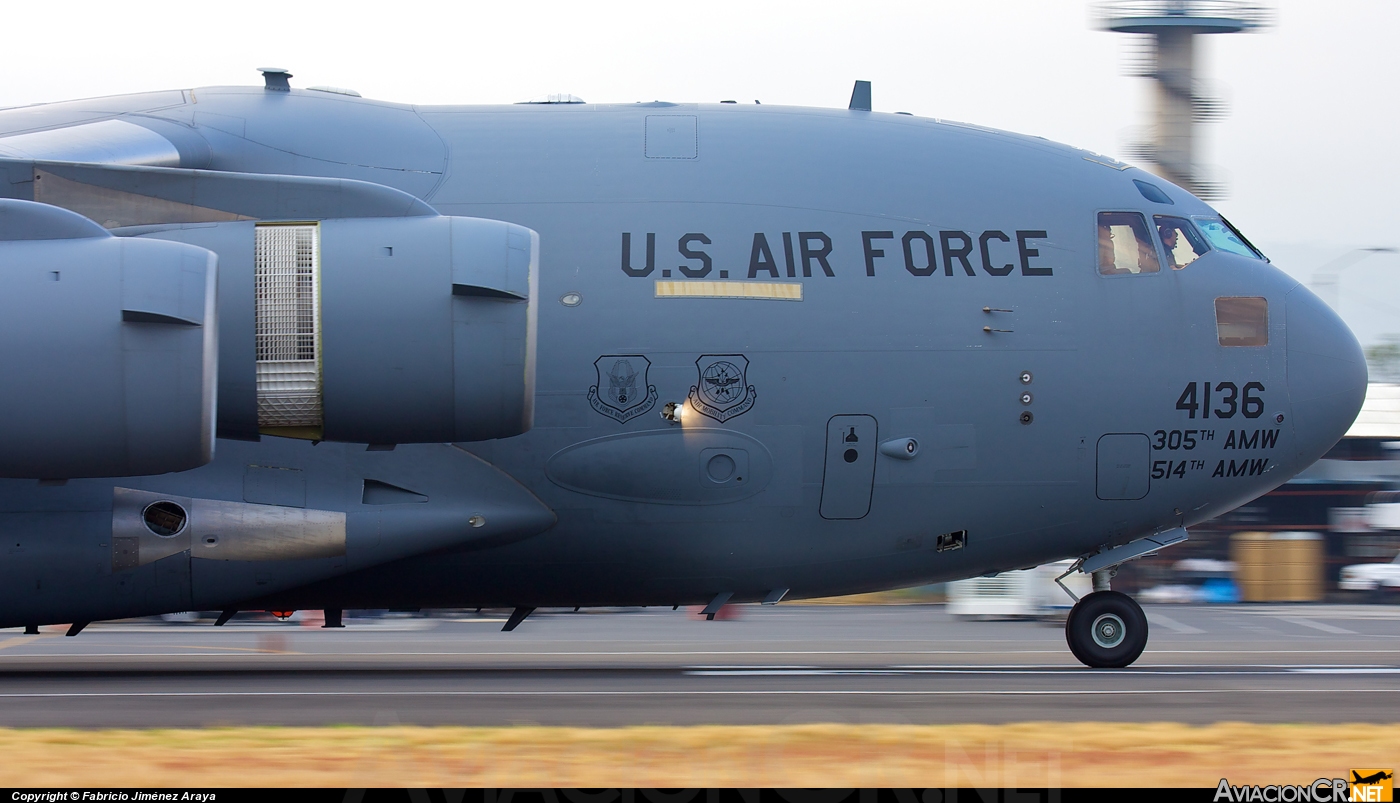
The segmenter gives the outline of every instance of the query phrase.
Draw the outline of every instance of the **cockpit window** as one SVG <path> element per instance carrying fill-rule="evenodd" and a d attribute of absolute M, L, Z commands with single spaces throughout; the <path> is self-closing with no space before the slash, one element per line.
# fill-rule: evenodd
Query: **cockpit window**
<path fill-rule="evenodd" d="M 1153 184 L 1135 179 L 1132 181 L 1136 186 L 1144 198 L 1155 203 L 1174 205 L 1174 201 L 1159 187 Z"/>
<path fill-rule="evenodd" d="M 1195 221 L 1212 247 L 1230 253 L 1267 261 L 1263 255 L 1256 249 L 1230 224 L 1224 218 L 1199 218 Z"/>
<path fill-rule="evenodd" d="M 1215 299 L 1218 339 L 1221 346 L 1268 346 L 1268 306 L 1267 299 L 1260 297 L 1220 297 Z"/>
<path fill-rule="evenodd" d="M 1182 269 L 1210 249 L 1205 240 L 1190 222 L 1185 218 L 1157 215 L 1153 219 L 1158 236 L 1164 247 L 1170 267 L 1175 270 Z"/>
<path fill-rule="evenodd" d="M 1161 269 L 1154 240 L 1149 234 L 1144 215 L 1136 212 L 1099 212 L 1098 217 L 1098 229 L 1099 273 L 1107 275 L 1156 273 Z"/>

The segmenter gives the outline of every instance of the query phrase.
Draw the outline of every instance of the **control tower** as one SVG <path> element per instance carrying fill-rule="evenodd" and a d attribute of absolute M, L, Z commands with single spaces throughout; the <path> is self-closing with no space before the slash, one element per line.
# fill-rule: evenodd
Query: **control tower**
<path fill-rule="evenodd" d="M 1219 181 L 1211 179 L 1196 161 L 1193 125 L 1220 119 L 1226 114 L 1224 101 L 1207 93 L 1196 75 L 1195 40 L 1198 35 L 1248 32 L 1266 27 L 1273 21 L 1271 8 L 1234 0 L 1110 0 L 1093 6 L 1094 23 L 1103 30 L 1140 35 L 1142 47 L 1134 52 L 1127 69 L 1130 74 L 1154 79 L 1154 118 L 1147 141 L 1130 144 L 1128 155 L 1154 163 L 1158 173 L 1207 200 L 1219 199 L 1225 190 Z"/>

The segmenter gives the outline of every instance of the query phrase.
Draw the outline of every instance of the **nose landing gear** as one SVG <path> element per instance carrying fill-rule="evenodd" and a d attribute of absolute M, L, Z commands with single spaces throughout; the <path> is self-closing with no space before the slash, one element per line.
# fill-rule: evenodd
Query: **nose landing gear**
<path fill-rule="evenodd" d="M 1131 664 L 1143 653 L 1148 637 L 1148 622 L 1140 606 L 1130 596 L 1109 590 L 1097 590 L 1078 601 L 1071 610 L 1066 621 L 1065 633 L 1069 648 L 1076 658 L 1086 665 L 1095 668 L 1121 668 Z"/>
<path fill-rule="evenodd" d="M 1078 660 L 1092 668 L 1122 668 L 1131 664 L 1142 654 L 1148 639 L 1148 622 L 1142 608 L 1127 595 L 1110 590 L 1110 580 L 1123 562 L 1158 553 L 1162 549 L 1186 541 L 1189 535 L 1184 527 L 1176 527 L 1080 558 L 1055 580 L 1075 602 L 1066 620 L 1066 640 L 1071 651 Z M 1094 591 L 1081 599 L 1062 583 L 1064 578 L 1076 571 L 1091 574 Z"/>

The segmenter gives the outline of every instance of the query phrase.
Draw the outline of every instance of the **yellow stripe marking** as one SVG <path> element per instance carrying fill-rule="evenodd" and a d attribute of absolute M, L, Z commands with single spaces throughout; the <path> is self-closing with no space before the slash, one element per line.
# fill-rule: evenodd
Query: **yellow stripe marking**
<path fill-rule="evenodd" d="M 799 282 L 702 281 L 655 281 L 655 298 L 724 298 L 799 301 L 803 301 L 803 284 Z"/>

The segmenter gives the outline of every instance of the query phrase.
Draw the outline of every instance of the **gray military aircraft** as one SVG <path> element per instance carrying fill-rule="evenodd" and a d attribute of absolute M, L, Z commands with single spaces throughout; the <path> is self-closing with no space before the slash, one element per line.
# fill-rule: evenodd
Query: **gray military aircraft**
<path fill-rule="evenodd" d="M 1066 623 L 1069 648 L 1088 666 L 1126 667 L 1144 650 L 1148 622 L 1132 598 L 1108 589 L 1115 566 L 1185 539 L 1185 529 L 1274 489 L 1330 449 L 1357 415 L 1368 381 L 1359 343 L 1326 304 L 1274 267 L 1210 206 L 1162 179 L 1096 153 L 972 125 L 870 110 L 869 84 L 858 83 L 848 110 L 659 102 L 596 106 L 568 96 L 514 106 L 407 106 L 332 88 L 291 89 L 287 71 L 264 69 L 264 86 L 166 91 L 0 110 L 0 364 L 7 379 L 0 393 L 0 627 L 71 623 L 192 610 L 324 609 L 332 626 L 345 608 L 513 607 L 507 631 L 540 606 L 721 605 L 853 593 L 1001 572 L 1071 557 L 1095 582 Z"/>

